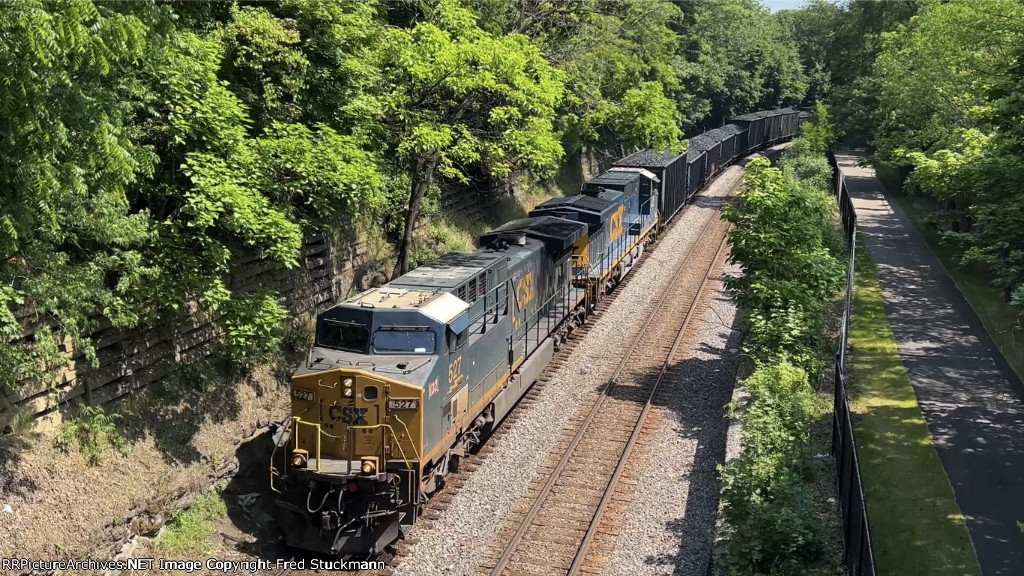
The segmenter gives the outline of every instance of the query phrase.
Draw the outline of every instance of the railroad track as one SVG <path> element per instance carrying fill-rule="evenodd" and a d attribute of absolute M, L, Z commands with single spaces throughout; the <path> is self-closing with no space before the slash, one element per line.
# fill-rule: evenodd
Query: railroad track
<path fill-rule="evenodd" d="M 529 507 L 514 518 L 514 527 L 503 533 L 512 535 L 500 550 L 496 550 L 479 572 L 500 576 L 596 573 L 604 560 L 598 550 L 611 550 L 621 517 L 608 512 L 648 420 L 648 416 L 669 371 L 710 277 L 724 250 L 729 225 L 713 215 L 702 229 L 693 248 L 674 270 L 666 288 L 636 334 L 599 395 L 573 433 L 562 442 L 565 446 L 543 485 L 528 492 Z M 686 274 L 695 269 L 704 270 L 700 275 Z"/>
<path fill-rule="evenodd" d="M 458 471 L 447 478 L 443 488 L 432 496 L 415 524 L 413 533 L 376 557 L 388 565 L 384 570 L 364 570 L 354 573 L 360 576 L 392 576 L 396 567 L 402 562 L 409 549 L 418 542 L 415 531 L 420 528 L 430 528 L 435 520 L 439 519 L 468 479 L 469 475 L 477 470 L 512 427 L 534 403 L 558 371 L 608 308 L 614 303 L 616 295 L 625 289 L 654 252 L 658 243 L 656 239 L 644 252 L 636 264 L 635 269 L 616 286 L 612 292 L 599 301 L 584 323 L 571 332 L 556 352 L 550 363 L 497 429 L 485 439 L 477 450 L 464 459 Z M 675 217 L 668 227 L 660 232 L 658 240 L 672 230 L 694 206 L 689 204 Z M 312 571 L 299 571 L 285 570 L 273 576 L 301 576 Z M 701 231 L 698 239 L 704 237 L 707 228 L 719 219 L 717 215 L 712 215 Z M 674 280 L 687 265 L 685 260 L 673 272 Z M 644 310 L 649 315 L 653 314 L 658 307 L 649 305 Z"/>

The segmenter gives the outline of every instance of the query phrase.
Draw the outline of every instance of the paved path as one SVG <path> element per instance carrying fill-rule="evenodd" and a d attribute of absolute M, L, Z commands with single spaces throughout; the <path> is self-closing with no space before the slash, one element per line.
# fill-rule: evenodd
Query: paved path
<path fill-rule="evenodd" d="M 1024 387 L 992 343 L 979 319 L 904 213 L 883 196 L 883 187 L 872 168 L 857 166 L 864 158 L 862 151 L 836 154 L 856 207 L 860 227 L 872 259 L 876 262 L 890 320 L 904 366 L 908 372 L 942 462 L 953 487 L 985 576 L 1024 576 L 1024 538 L 1016 524 L 1024 521 Z"/>

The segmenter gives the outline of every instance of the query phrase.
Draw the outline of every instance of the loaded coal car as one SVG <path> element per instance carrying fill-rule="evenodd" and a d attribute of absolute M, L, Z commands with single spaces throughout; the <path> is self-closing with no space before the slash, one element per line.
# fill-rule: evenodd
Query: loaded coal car
<path fill-rule="evenodd" d="M 731 118 L 731 123 L 746 131 L 746 144 L 744 152 L 748 154 L 797 135 L 799 128 L 799 111 L 788 108 L 774 110 L 760 111 Z"/>
<path fill-rule="evenodd" d="M 733 124 L 729 124 L 720 128 L 703 133 L 690 139 L 686 155 L 687 189 L 691 196 L 712 178 L 734 161 L 740 152 L 744 130 Z"/>
<path fill-rule="evenodd" d="M 614 163 L 614 168 L 625 169 L 642 169 L 652 174 L 657 186 L 657 205 L 659 209 L 659 225 L 664 226 L 674 217 L 690 198 L 688 194 L 686 183 L 686 175 L 685 154 L 649 149 L 644 149 Z"/>

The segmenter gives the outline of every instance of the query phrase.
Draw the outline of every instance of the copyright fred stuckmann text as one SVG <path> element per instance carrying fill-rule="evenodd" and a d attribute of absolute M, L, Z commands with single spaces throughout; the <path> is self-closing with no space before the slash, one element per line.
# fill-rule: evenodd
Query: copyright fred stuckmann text
<path fill-rule="evenodd" d="M 40 560 L 25 558 L 0 558 L 0 571 L 6 572 L 11 571 L 66 571 L 89 572 L 152 570 L 192 573 L 254 573 L 266 570 L 281 570 L 285 569 L 298 570 L 349 570 L 384 569 L 384 562 L 314 559 L 304 560 L 267 560 L 263 559 L 225 560 L 214 558 L 202 560 L 175 560 L 160 558 L 136 558 L 121 560 L 70 559 L 52 560 Z"/>

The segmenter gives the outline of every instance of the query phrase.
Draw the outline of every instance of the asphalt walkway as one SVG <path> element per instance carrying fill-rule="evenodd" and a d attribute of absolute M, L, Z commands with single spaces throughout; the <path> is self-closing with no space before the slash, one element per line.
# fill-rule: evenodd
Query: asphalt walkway
<path fill-rule="evenodd" d="M 1024 539 L 1017 522 L 1024 522 L 1024 387 L 988 337 L 982 323 L 931 250 L 899 207 L 888 202 L 873 168 L 859 165 L 864 159 L 864 152 L 848 151 L 836 155 L 854 201 L 860 229 L 878 271 L 886 303 L 886 309 L 900 353 L 961 510 L 985 576 L 1024 576 Z"/>

